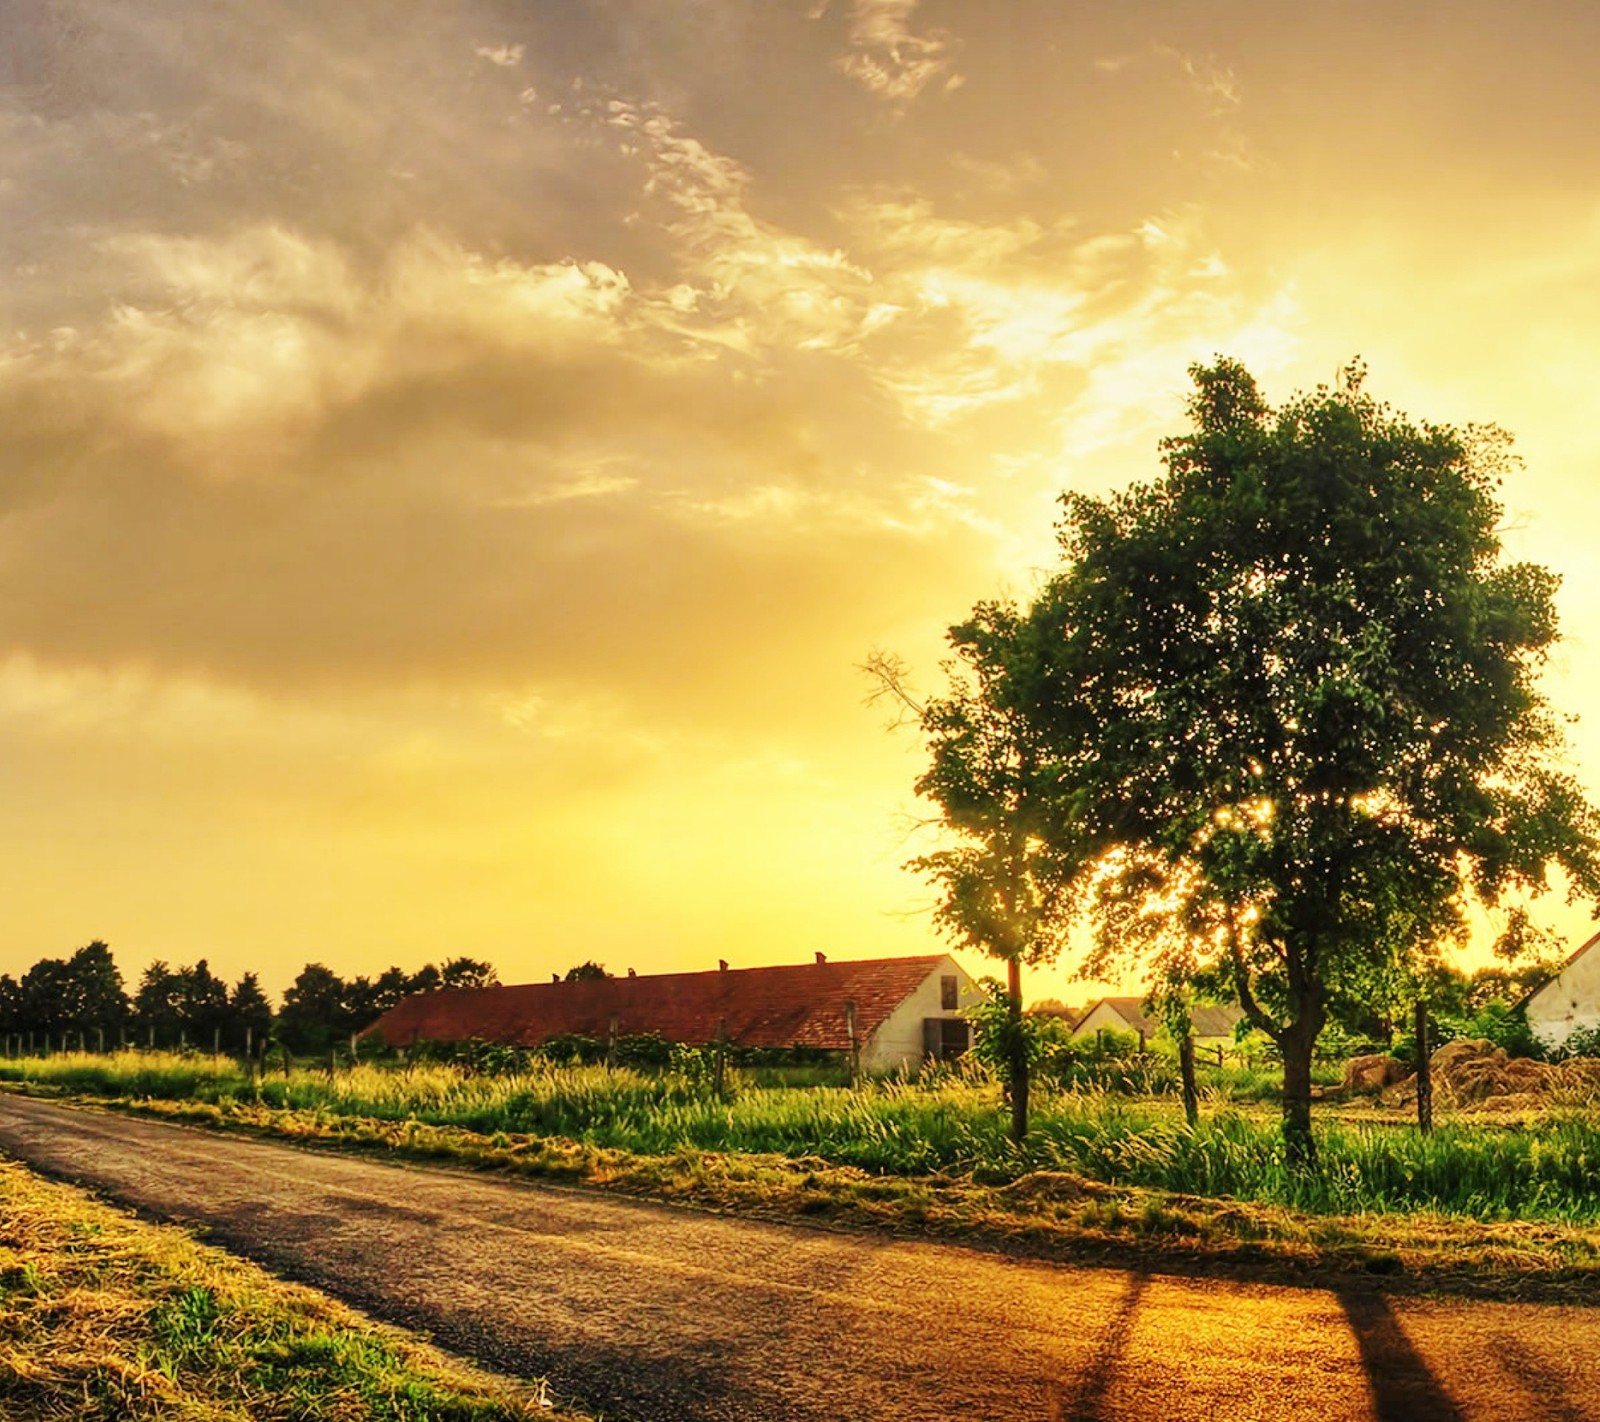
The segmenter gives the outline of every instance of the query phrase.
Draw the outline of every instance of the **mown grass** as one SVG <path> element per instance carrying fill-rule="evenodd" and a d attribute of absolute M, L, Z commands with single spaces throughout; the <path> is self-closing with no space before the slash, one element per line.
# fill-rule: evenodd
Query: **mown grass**
<path fill-rule="evenodd" d="M 1446 1122 L 1428 1137 L 1396 1123 L 1329 1121 L 1318 1127 L 1319 1169 L 1307 1173 L 1286 1163 L 1275 1119 L 1215 1105 L 1192 1131 L 1169 1106 L 1106 1093 L 1042 1091 L 1036 1098 L 1031 1135 L 1022 1148 L 1009 1141 L 992 1086 L 957 1079 L 929 1084 L 890 1080 L 861 1088 L 768 1089 L 740 1083 L 725 1099 L 681 1076 L 547 1066 L 505 1077 L 474 1075 L 452 1066 L 358 1067 L 336 1075 L 303 1070 L 253 1084 L 230 1062 L 132 1053 L 0 1062 L 0 1077 L 102 1096 L 249 1105 L 325 1118 L 457 1128 L 486 1137 L 556 1138 L 657 1157 L 695 1151 L 818 1159 L 876 1174 L 910 1177 L 961 1174 L 994 1186 L 1040 1171 L 1184 1195 L 1251 1201 L 1320 1214 L 1433 1212 L 1484 1221 L 1537 1220 L 1585 1224 L 1600 1222 L 1600 1124 L 1589 1112 L 1554 1112 L 1527 1123 Z"/>
<path fill-rule="evenodd" d="M 70 1187 L 44 1181 L 13 1162 L 0 1161 L 0 1416 L 20 1422 L 75 1418 L 82 1422 L 278 1422 L 523 1422 L 552 1415 L 533 1390 L 473 1371 L 306 1288 L 280 1283 L 253 1266 L 198 1243 L 180 1229 L 144 1224 Z"/>

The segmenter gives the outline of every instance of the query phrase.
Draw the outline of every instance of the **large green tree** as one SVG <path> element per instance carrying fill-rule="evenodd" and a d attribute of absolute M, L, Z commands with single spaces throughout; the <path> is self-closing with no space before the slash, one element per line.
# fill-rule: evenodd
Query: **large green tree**
<path fill-rule="evenodd" d="M 1544 889 L 1553 865 L 1581 897 L 1600 897 L 1595 815 L 1561 760 L 1562 732 L 1535 680 L 1557 632 L 1551 572 L 1502 558 L 1498 483 L 1515 464 L 1499 431 L 1415 424 L 1370 398 L 1355 367 L 1339 383 L 1271 408 L 1243 366 L 1224 360 L 1193 370 L 1192 429 L 1164 443 L 1165 475 L 1109 498 L 1068 497 L 1062 531 L 1065 565 L 1032 606 L 1025 648 L 1047 647 L 1045 661 L 1020 663 L 1025 680 L 1039 678 L 1057 837 L 1094 848 L 1071 863 L 1099 910 L 1098 963 L 1134 956 L 1164 980 L 1201 980 L 1228 988 L 1283 1054 L 1285 1133 L 1292 1159 L 1310 1161 L 1311 1052 L 1331 1010 L 1464 939 L 1471 904 L 1513 902 Z"/>

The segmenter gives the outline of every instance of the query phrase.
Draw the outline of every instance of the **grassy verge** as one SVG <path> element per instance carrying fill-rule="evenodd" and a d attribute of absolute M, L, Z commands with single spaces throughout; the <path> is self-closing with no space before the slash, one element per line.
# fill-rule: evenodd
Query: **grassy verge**
<path fill-rule="evenodd" d="M 593 1187 L 786 1222 L 796 1220 L 988 1247 L 1038 1257 L 1080 1261 L 1141 1262 L 1168 1270 L 1233 1268 L 1271 1277 L 1320 1281 L 1328 1276 L 1381 1275 L 1392 1286 L 1446 1288 L 1492 1296 L 1591 1297 L 1600 1283 L 1600 1230 L 1568 1224 L 1506 1220 L 1490 1223 L 1435 1212 L 1311 1214 L 1276 1205 L 1097 1182 L 1069 1172 L 1036 1169 L 999 1184 L 965 1173 L 894 1177 L 812 1158 L 691 1150 L 649 1154 L 553 1138 L 232 1102 L 221 1104 L 123 1099 L 98 1104 L 196 1125 L 396 1158 L 500 1171 L 534 1179 Z"/>
<path fill-rule="evenodd" d="M 161 1418 L 197 1422 L 521 1422 L 552 1415 L 532 1390 L 476 1372 L 311 1290 L 278 1282 L 257 1268 L 197 1242 L 181 1229 L 144 1224 L 70 1187 L 42 1180 L 14 1162 L 0 1160 L 0 1416 L 20 1422 L 58 1418 L 89 1422 L 142 1422 Z"/>
<path fill-rule="evenodd" d="M 672 1075 L 551 1066 L 509 1076 L 486 1076 L 438 1065 L 399 1069 L 364 1066 L 337 1075 L 300 1071 L 251 1085 L 231 1062 L 132 1053 L 114 1057 L 70 1056 L 0 1063 L 0 1077 L 107 1098 L 185 1102 L 367 1123 L 404 1132 L 456 1129 L 482 1137 L 561 1138 L 592 1148 L 656 1157 L 701 1153 L 817 1159 L 884 1177 L 969 1176 L 975 1183 L 999 1186 L 1037 1172 L 1065 1174 L 1110 1186 L 1232 1200 L 1322 1215 L 1434 1213 L 1480 1221 L 1600 1225 L 1600 1118 L 1573 1108 L 1522 1121 L 1447 1120 L 1430 1136 L 1388 1121 L 1325 1118 L 1317 1136 L 1322 1168 L 1310 1173 L 1289 1167 L 1272 1114 L 1211 1103 L 1199 1128 L 1188 1129 L 1174 1105 L 1103 1093 L 1040 1091 L 1027 1144 L 1013 1145 L 991 1087 L 955 1080 L 931 1085 L 889 1081 L 854 1091 L 836 1088 L 772 1089 L 741 1084 L 731 1098 L 718 1098 L 702 1083 Z"/>

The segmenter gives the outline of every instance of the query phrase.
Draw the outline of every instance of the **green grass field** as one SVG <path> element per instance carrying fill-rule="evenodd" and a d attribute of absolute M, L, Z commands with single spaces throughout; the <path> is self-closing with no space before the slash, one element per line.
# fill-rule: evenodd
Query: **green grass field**
<path fill-rule="evenodd" d="M 814 1159 L 893 1177 L 966 1175 L 983 1184 L 1002 1184 L 1036 1171 L 1062 1172 L 1105 1184 L 1270 1204 L 1318 1214 L 1434 1212 L 1485 1221 L 1532 1220 L 1586 1225 L 1600 1221 L 1600 1122 L 1589 1112 L 1567 1108 L 1520 1124 L 1448 1119 L 1429 1137 L 1394 1121 L 1326 1119 L 1318 1126 L 1319 1168 L 1310 1174 L 1287 1168 L 1273 1111 L 1210 1098 L 1198 1129 L 1188 1129 L 1173 1103 L 1098 1092 L 1039 1091 L 1029 1141 L 1020 1149 L 1008 1140 L 993 1085 L 954 1078 L 931 1084 L 882 1081 L 860 1088 L 770 1088 L 739 1082 L 724 1100 L 699 1081 L 601 1068 L 542 1067 L 510 1076 L 475 1075 L 453 1066 L 360 1066 L 336 1075 L 302 1069 L 253 1084 L 228 1060 L 128 1053 L 105 1057 L 74 1055 L 0 1062 L 0 1078 L 105 1097 L 254 1105 L 313 1118 L 457 1128 L 488 1138 L 513 1134 L 656 1156 L 698 1151 Z"/>

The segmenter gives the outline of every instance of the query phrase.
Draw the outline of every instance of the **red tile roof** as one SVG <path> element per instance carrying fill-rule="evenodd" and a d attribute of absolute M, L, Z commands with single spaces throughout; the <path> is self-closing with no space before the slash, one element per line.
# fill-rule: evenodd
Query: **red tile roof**
<path fill-rule="evenodd" d="M 800 1046 L 844 1050 L 850 1046 L 844 1004 L 855 1002 L 857 1039 L 863 1045 L 892 1012 L 947 958 L 935 955 L 558 982 L 489 988 L 445 990 L 409 997 L 381 1017 L 362 1034 L 379 1034 L 393 1048 L 421 1041 L 482 1040 L 533 1047 L 554 1035 L 573 1034 L 604 1041 L 614 1015 L 618 1036 L 655 1033 L 669 1041 L 699 1045 L 714 1041 L 724 1021 L 729 1042 L 745 1046 Z"/>

